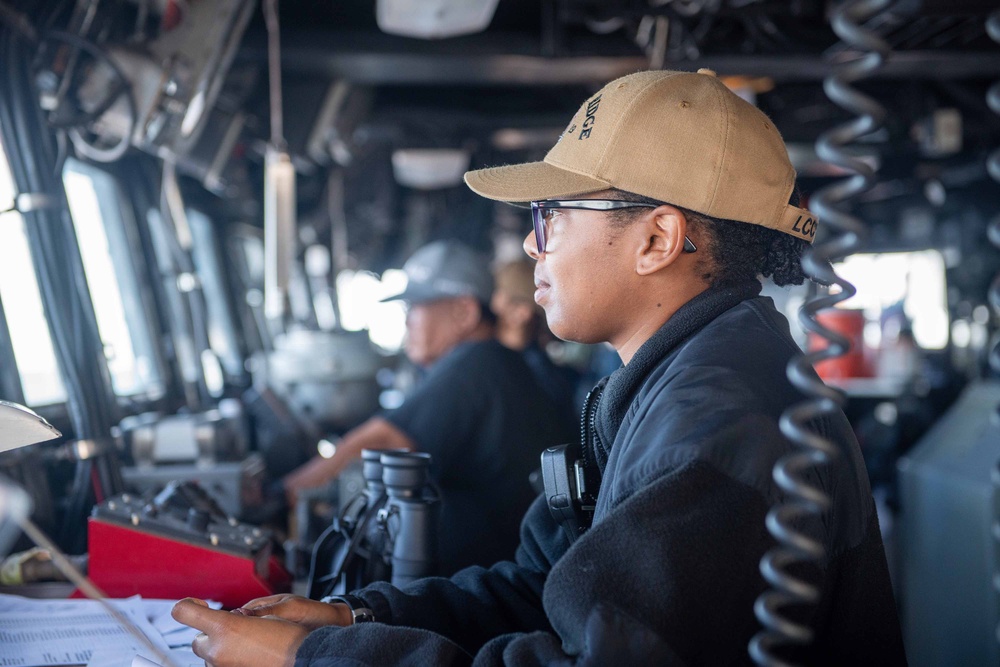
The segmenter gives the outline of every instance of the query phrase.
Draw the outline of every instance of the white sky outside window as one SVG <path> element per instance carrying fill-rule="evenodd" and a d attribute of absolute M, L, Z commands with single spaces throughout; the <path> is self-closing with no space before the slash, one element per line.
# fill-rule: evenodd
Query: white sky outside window
<path fill-rule="evenodd" d="M 0 214 L 0 293 L 26 403 L 31 406 L 45 405 L 66 401 L 66 394 L 56 359 L 25 234 L 24 222 L 19 213 Z M 0 210 L 10 209 L 14 198 L 14 187 L 5 152 L 0 143 Z"/>
<path fill-rule="evenodd" d="M 391 269 L 385 271 L 380 278 L 369 272 L 342 271 L 338 276 L 336 282 L 343 329 L 356 331 L 368 328 L 371 341 L 387 352 L 397 352 L 401 348 L 405 332 L 405 308 L 402 302 L 398 301 L 379 303 L 380 299 L 404 291 L 407 281 L 406 275 L 402 270 Z"/>
<path fill-rule="evenodd" d="M 64 183 L 98 325 L 115 391 L 118 395 L 129 395 L 139 392 L 151 382 L 151 370 L 149 363 L 139 363 L 125 316 L 121 291 L 115 271 L 106 230 L 93 180 L 89 175 L 68 169 L 64 173 Z"/>
<path fill-rule="evenodd" d="M 926 250 L 914 252 L 866 253 L 851 256 L 836 266 L 837 274 L 855 285 L 859 293 L 844 303 L 842 307 L 864 309 L 867 321 L 877 323 L 883 310 L 902 301 L 904 312 L 911 322 L 915 341 L 922 349 L 941 349 L 947 346 L 949 331 L 944 258 L 938 250 Z M 878 347 L 878 325 L 871 328 L 866 327 L 866 342 L 872 347 Z"/>
<path fill-rule="evenodd" d="M 221 364 L 232 375 L 239 374 L 242 363 L 237 341 L 235 327 L 229 314 L 225 281 L 218 248 L 211 221 L 204 213 L 194 209 L 186 211 L 194 240 L 193 255 L 196 270 L 201 281 L 208 312 L 207 329 L 211 351 L 219 358 L 215 361 L 202 359 L 207 372 L 209 367 L 216 368 Z M 219 384 L 221 392 L 221 378 Z"/>

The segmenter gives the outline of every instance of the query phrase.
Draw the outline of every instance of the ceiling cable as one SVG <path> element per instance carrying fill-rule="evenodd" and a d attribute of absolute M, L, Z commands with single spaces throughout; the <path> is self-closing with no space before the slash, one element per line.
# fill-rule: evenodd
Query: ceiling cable
<path fill-rule="evenodd" d="M 283 135 L 283 126 L 280 51 L 280 27 L 277 8 L 277 0 L 264 0 L 263 6 L 267 33 L 270 106 L 271 142 L 274 147 L 279 150 L 285 150 L 285 141 Z"/>

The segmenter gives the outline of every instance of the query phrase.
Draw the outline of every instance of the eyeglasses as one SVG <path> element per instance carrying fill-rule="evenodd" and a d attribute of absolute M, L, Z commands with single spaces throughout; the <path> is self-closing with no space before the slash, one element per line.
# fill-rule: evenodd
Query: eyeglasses
<path fill-rule="evenodd" d="M 618 200 L 596 199 L 586 199 L 582 200 L 546 200 L 530 202 L 533 226 L 538 254 L 546 253 L 547 227 L 550 211 L 557 209 L 575 209 L 605 211 L 632 208 L 655 208 L 659 205 Z M 685 237 L 683 251 L 690 254 L 697 250 L 696 246 L 691 242 L 689 238 Z"/>

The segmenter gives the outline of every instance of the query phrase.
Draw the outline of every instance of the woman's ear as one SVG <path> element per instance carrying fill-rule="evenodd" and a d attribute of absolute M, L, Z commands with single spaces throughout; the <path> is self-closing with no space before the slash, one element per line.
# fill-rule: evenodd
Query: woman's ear
<path fill-rule="evenodd" d="M 683 212 L 671 205 L 661 205 L 649 213 L 640 224 L 644 233 L 643 242 L 636 256 L 636 270 L 639 275 L 650 275 L 671 265 L 682 255 L 687 228 L 687 219 Z"/>

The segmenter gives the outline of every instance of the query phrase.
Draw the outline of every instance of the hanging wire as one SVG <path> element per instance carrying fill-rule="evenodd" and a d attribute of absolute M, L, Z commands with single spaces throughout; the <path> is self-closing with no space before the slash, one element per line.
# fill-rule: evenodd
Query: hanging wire
<path fill-rule="evenodd" d="M 177 178 L 175 161 L 166 157 L 163 162 L 160 192 L 160 216 L 158 221 L 162 226 L 170 260 L 174 289 L 179 293 L 183 314 L 182 321 L 177 323 L 175 335 L 189 339 L 194 355 L 190 362 L 195 371 L 193 378 L 182 377 L 186 406 L 195 413 L 206 409 L 213 404 L 213 397 L 208 385 L 204 357 L 212 352 L 210 341 L 207 303 L 192 252 L 193 238 L 182 193 Z"/>
<path fill-rule="evenodd" d="M 285 141 L 283 133 L 283 121 L 280 54 L 280 28 L 278 12 L 278 0 L 264 0 L 263 6 L 267 33 L 268 69 L 269 80 L 271 132 L 271 144 L 279 150 L 285 150 Z"/>
<path fill-rule="evenodd" d="M 82 50 L 95 59 L 110 68 L 118 82 L 112 89 L 108 91 L 96 108 L 71 121 L 52 124 L 58 127 L 68 126 L 68 133 L 78 153 L 88 159 L 99 162 L 113 162 L 121 158 L 128 150 L 132 135 L 138 123 L 138 110 L 130 82 L 121 67 L 102 49 L 92 42 L 76 34 L 60 31 L 49 31 L 44 34 L 44 40 L 51 40 L 67 44 L 75 48 L 74 55 Z M 127 129 L 113 146 L 107 147 L 98 146 L 85 136 L 84 124 L 97 119 L 117 101 L 120 97 L 124 97 L 128 114 Z M 68 74 L 62 78 L 64 83 L 72 76 Z"/>
<path fill-rule="evenodd" d="M 68 34 L 84 39 L 88 34 L 93 26 L 100 0 L 91 0 L 84 10 L 79 2 L 75 7 Z M 66 57 L 64 75 L 60 81 L 55 94 L 57 100 L 63 100 L 74 78 L 74 74 L 80 57 L 80 52 L 78 48 L 73 48 Z"/>
<path fill-rule="evenodd" d="M 995 593 L 1000 593 L 1000 521 L 994 519 L 992 527 L 992 532 L 995 543 L 993 585 Z M 991 39 L 1000 45 L 1000 10 L 996 10 L 988 16 L 986 23 L 986 31 Z M 1000 115 L 1000 80 L 996 80 L 988 89 L 986 99 L 989 109 L 994 113 Z M 1000 183 L 1000 146 L 988 155 L 986 164 L 988 173 L 993 180 Z M 1000 272 L 994 278 L 988 291 L 988 299 L 995 313 L 1000 317 Z M 991 472 L 994 496 L 995 517 L 1000 515 L 1000 464 L 996 464 Z M 995 339 L 989 354 L 989 363 L 994 373 L 1000 374 L 1000 334 Z M 990 224 L 987 231 L 989 240 L 995 247 L 1000 248 L 1000 214 L 996 214 Z M 995 639 L 1000 643 L 1000 623 L 995 630 Z"/>
<path fill-rule="evenodd" d="M 873 186 L 876 171 L 868 162 L 848 154 L 844 146 L 874 132 L 882 123 L 886 110 L 850 85 L 870 75 L 882 66 L 890 48 L 880 37 L 862 27 L 863 23 L 888 7 L 892 0 L 848 0 L 837 7 L 830 20 L 834 31 L 857 57 L 835 65 L 833 73 L 824 81 L 824 92 L 835 103 L 858 117 L 821 135 L 815 147 L 820 158 L 854 174 L 823 188 L 812 197 L 812 207 L 824 224 L 825 238 L 806 251 L 801 262 L 805 273 L 816 283 L 839 286 L 840 292 L 821 294 L 808 300 L 799 311 L 799 320 L 804 328 L 828 341 L 828 346 L 793 359 L 786 370 L 791 383 L 811 398 L 786 410 L 779 422 L 782 433 L 798 447 L 778 461 L 773 470 L 774 481 L 787 497 L 767 514 L 766 526 L 779 545 L 765 554 L 760 563 L 761 573 L 771 587 L 757 599 L 754 610 L 764 629 L 751 639 L 749 654 L 758 665 L 785 667 L 791 665 L 776 656 L 775 649 L 805 647 L 814 640 L 813 628 L 800 619 L 808 617 L 804 610 L 817 607 L 821 594 L 819 587 L 793 572 L 814 565 L 824 568 L 826 559 L 824 543 L 803 530 L 804 526 L 822 526 L 821 518 L 831 505 L 830 496 L 806 478 L 810 472 L 827 464 L 838 454 L 836 444 L 816 432 L 815 425 L 824 417 L 839 412 L 846 400 L 843 392 L 825 385 L 813 372 L 815 363 L 845 354 L 850 347 L 850 340 L 819 324 L 818 313 L 852 297 L 857 292 L 853 285 L 837 276 L 830 263 L 859 250 L 865 239 L 865 227 L 861 220 L 849 214 L 850 201 Z M 796 619 L 788 617 L 787 606 L 796 606 Z"/>
<path fill-rule="evenodd" d="M 75 437 L 96 442 L 105 440 L 117 418 L 117 405 L 87 284 L 75 232 L 66 203 L 59 172 L 53 168 L 57 163 L 56 137 L 48 131 L 42 111 L 33 100 L 38 98 L 28 63 L 36 45 L 24 42 L 21 31 L 0 30 L 0 60 L 6 73 L 0 80 L 0 124 L 9 153 L 12 174 L 21 194 L 47 204 L 23 211 L 25 228 L 61 376 L 66 387 L 68 411 Z M 117 492 L 113 485 L 119 477 L 113 469 L 117 462 L 97 457 L 78 460 L 70 502 L 63 521 L 62 542 L 78 553 L 85 549 L 85 518 L 91 501 L 92 469 L 97 468 L 105 493 Z"/>

